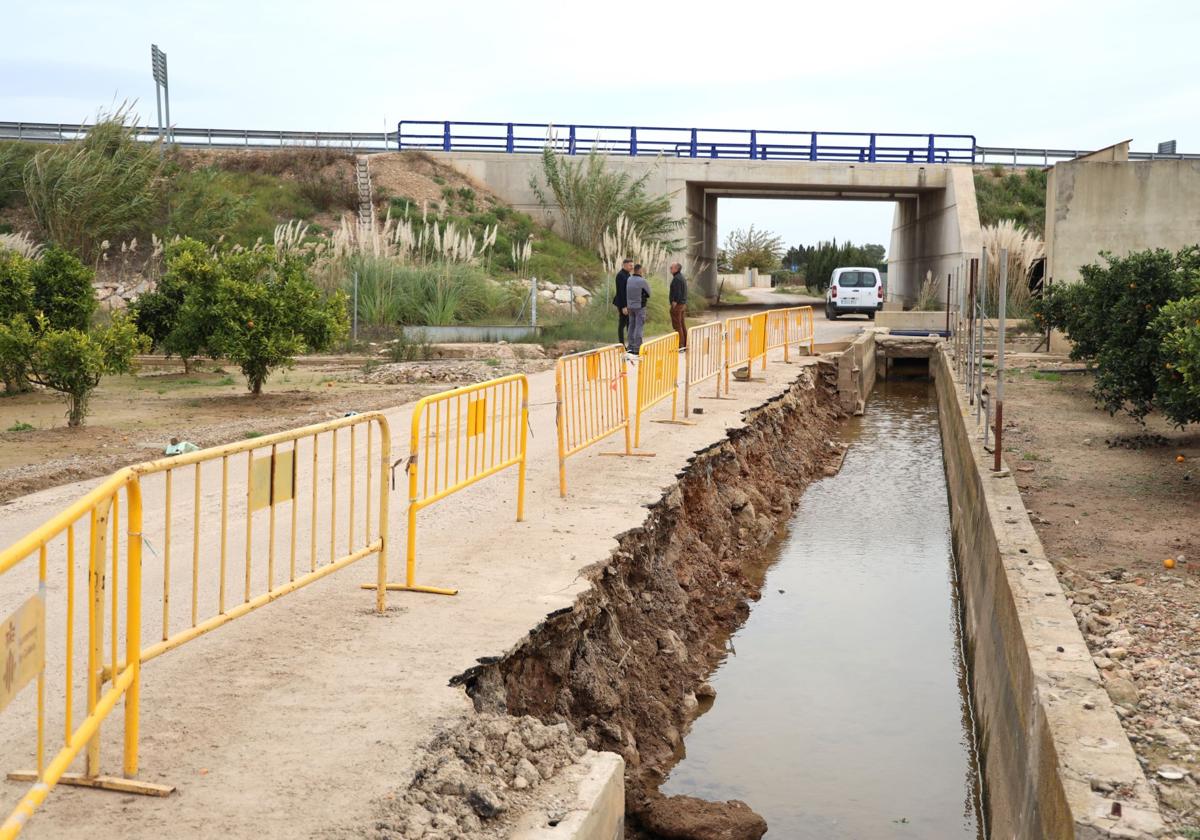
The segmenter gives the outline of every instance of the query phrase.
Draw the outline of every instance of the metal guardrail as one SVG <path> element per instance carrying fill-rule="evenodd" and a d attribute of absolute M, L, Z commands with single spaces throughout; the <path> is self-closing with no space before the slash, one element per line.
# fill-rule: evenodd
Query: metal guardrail
<path fill-rule="evenodd" d="M 574 124 L 558 126 L 554 124 L 402 120 L 397 127 L 398 148 L 440 151 L 481 151 L 515 153 L 539 153 L 549 144 L 567 156 L 595 151 L 624 156 L 665 155 L 670 157 L 777 160 L 974 163 L 976 142 L 974 135 L 832 132 Z"/>
<path fill-rule="evenodd" d="M 549 139 L 564 154 L 588 153 L 593 149 L 616 155 L 665 155 L 676 157 L 873 162 L 915 162 L 997 164 L 1020 167 L 1041 166 L 1091 153 L 1086 149 L 980 146 L 973 135 L 822 132 L 650 127 L 405 120 L 399 123 L 396 131 L 348 132 L 203 128 L 172 128 L 175 144 L 189 148 L 266 149 L 296 147 L 343 149 L 369 153 L 410 149 L 437 151 L 486 151 L 516 153 L 540 153 Z M 80 139 L 93 126 L 86 124 L 0 121 L 0 140 L 58 143 Z M 1198 153 L 1129 152 L 1130 160 L 1200 159 Z M 156 127 L 138 127 L 137 138 L 150 143 L 161 138 Z"/>
<path fill-rule="evenodd" d="M 176 145 L 192 148 L 234 148 L 267 149 L 291 147 L 329 148 L 362 151 L 394 151 L 397 147 L 395 132 L 336 132 L 201 128 L 179 128 L 171 129 Z M 80 139 L 92 128 L 91 124 L 45 123 L 27 122 L 0 122 L 0 139 L 56 143 Z M 149 142 L 160 140 L 157 127 L 137 126 L 137 140 Z"/>
<path fill-rule="evenodd" d="M 976 148 L 976 164 L 1000 164 L 1019 167 L 1038 166 L 1048 166 L 1055 162 L 1073 159 L 1093 153 L 1089 150 L 1011 147 L 980 147 Z M 1191 160 L 1200 159 L 1200 154 L 1190 153 L 1162 154 L 1155 152 L 1138 152 L 1130 151 L 1129 160 Z"/>

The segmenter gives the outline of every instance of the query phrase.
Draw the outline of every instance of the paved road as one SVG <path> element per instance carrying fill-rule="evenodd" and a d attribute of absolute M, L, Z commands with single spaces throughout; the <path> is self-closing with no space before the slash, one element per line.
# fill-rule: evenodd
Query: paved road
<path fill-rule="evenodd" d="M 526 522 L 514 522 L 515 473 L 510 469 L 420 512 L 418 582 L 461 587 L 457 598 L 391 592 L 386 616 L 373 613 L 373 595 L 357 585 L 372 578 L 371 559 L 337 573 L 151 661 L 143 669 L 140 778 L 179 786 L 177 796 L 153 799 L 59 787 L 29 825 L 27 838 L 305 837 L 337 824 L 365 824 L 376 800 L 407 781 L 417 745 L 470 711 L 466 695 L 446 684 L 482 656 L 502 655 L 549 612 L 569 606 L 585 585 L 580 570 L 607 557 L 619 533 L 637 524 L 694 453 L 742 423 L 741 412 L 784 390 L 801 366 L 771 363 L 765 381 L 735 384 L 733 401 L 707 400 L 695 426 L 644 424 L 642 440 L 656 458 L 603 458 L 619 442 L 612 438 L 569 459 L 570 498 L 558 498 L 553 371 L 529 376 L 531 404 Z M 66 575 L 62 547 L 55 543 L 49 555 L 47 680 L 48 758 L 61 745 Z M 171 629 L 189 624 L 192 573 L 193 475 L 189 467 L 176 476 L 172 508 Z M 162 478 L 145 483 L 145 571 L 144 643 L 155 642 L 161 633 L 165 492 Z M 202 472 L 198 569 L 200 617 L 213 613 L 218 585 L 221 466 L 215 461 Z M 9 544 L 62 509 L 97 482 L 87 481 L 41 491 L 0 507 L 0 546 Z M 0 714 L 0 754 L 6 771 L 32 764 L 34 693 L 30 687 Z M 0 579 L 0 615 L 7 615 L 37 584 L 30 562 Z M 233 514 L 230 524 L 229 602 L 242 600 L 245 528 Z M 402 579 L 405 506 L 399 492 L 391 509 L 391 579 Z M 106 772 L 120 772 L 120 710 L 104 725 L 102 759 Z M 253 530 L 253 591 L 263 591 L 267 532 L 260 511 Z M 406 455 L 411 404 L 387 411 L 396 459 Z M 75 722 L 82 719 L 83 630 L 75 630 Z M 229 499 L 246 499 L 246 458 L 230 459 Z M 28 786 L 4 781 L 0 786 L 2 816 Z M 297 489 L 303 529 L 314 482 L 303 472 Z M 85 555 L 75 562 L 75 588 L 81 594 L 87 576 Z M 322 501 L 333 495 L 324 471 L 315 487 Z M 299 567 L 308 568 L 307 543 L 301 530 Z M 346 435 L 339 439 L 339 463 L 348 464 Z M 86 617 L 86 600 L 78 594 L 75 615 Z M 86 547 L 86 523 L 81 523 L 75 540 Z M 661 418 L 670 411 L 665 402 L 652 415 Z"/>

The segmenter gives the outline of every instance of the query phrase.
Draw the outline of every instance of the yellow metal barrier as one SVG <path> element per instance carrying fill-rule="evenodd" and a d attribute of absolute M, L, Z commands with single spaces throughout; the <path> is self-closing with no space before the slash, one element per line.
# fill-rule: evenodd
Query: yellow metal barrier
<path fill-rule="evenodd" d="M 810 356 L 815 352 L 815 329 L 813 308 L 809 306 L 795 308 L 796 315 L 790 326 L 795 332 L 789 332 L 789 344 L 807 345 Z"/>
<path fill-rule="evenodd" d="M 728 394 L 730 390 L 730 372 L 739 365 L 746 364 L 748 374 L 750 367 L 750 338 L 752 330 L 752 316 L 729 317 L 725 322 L 725 337 L 724 368 L 725 390 Z"/>
<path fill-rule="evenodd" d="M 416 585 L 415 578 L 417 512 L 457 491 L 514 465 L 519 467 L 516 519 L 522 522 L 525 483 L 528 418 L 528 382 L 525 374 L 516 374 L 425 397 L 418 401 L 412 413 L 411 447 L 407 465 L 409 496 L 405 584 L 387 583 L 387 589 L 454 595 L 458 590 Z"/>
<path fill-rule="evenodd" d="M 721 378 L 723 358 L 723 324 L 719 321 L 689 327 L 687 337 L 684 417 L 691 417 L 691 394 L 693 386 L 697 386 L 711 378 L 715 378 L 716 385 L 714 397 L 719 398 L 721 394 Z"/>
<path fill-rule="evenodd" d="M 124 697 L 123 773 L 129 778 L 136 774 L 138 761 L 139 661 L 142 503 L 138 485 L 129 469 L 117 472 L 57 516 L 0 553 L 0 580 L 5 584 L 0 629 L 0 710 L 9 705 L 31 681 L 36 681 L 34 772 L 9 773 L 9 779 L 36 781 L 0 828 L 1 840 L 14 838 L 58 782 L 165 795 L 173 788 L 100 775 L 100 724 Z M 50 729 L 47 720 L 47 684 L 49 675 L 63 678 L 52 689 L 63 697 L 62 714 L 54 721 L 63 727 L 63 745 L 47 765 L 44 756 Z M 117 677 L 106 691 L 103 686 L 105 588 L 112 589 L 112 646 L 109 657 Z M 118 596 L 122 537 L 127 550 L 124 576 L 130 595 L 126 602 L 124 665 L 119 666 Z M 51 619 L 65 628 L 61 661 L 55 652 L 52 668 L 47 667 L 47 623 Z M 76 656 L 85 657 L 83 685 L 85 713 L 77 725 Z M 17 568 L 36 565 L 36 587 L 16 584 Z M 76 551 L 86 545 L 87 574 L 76 576 Z M 67 773 L 79 754 L 86 750 L 84 774 Z M 121 520 L 121 495 L 125 496 L 124 532 Z M 77 604 L 79 589 L 84 592 L 85 606 Z M 23 601 L 14 612 L 10 599 Z M 111 556 L 111 582 L 106 579 Z"/>
<path fill-rule="evenodd" d="M 132 466 L 145 494 L 161 486 L 166 511 L 159 534 L 147 547 L 161 564 L 161 619 L 160 641 L 141 649 L 142 662 L 146 661 L 372 554 L 376 559 L 376 609 L 383 613 L 385 606 L 391 439 L 387 417 L 379 412 L 371 412 Z M 182 520 L 184 534 L 177 534 L 176 520 Z M 182 599 L 183 610 L 172 609 Z"/>
<path fill-rule="evenodd" d="M 133 780 L 137 767 L 140 664 L 369 555 L 377 556 L 376 607 L 384 610 L 389 492 L 390 435 L 384 414 L 368 413 L 130 467 L 119 471 L 63 512 L 0 554 L 0 582 L 9 583 L 9 572 L 37 553 L 40 602 L 44 611 L 48 592 L 55 593 L 49 614 L 65 623 L 62 672 L 64 746 L 48 765 L 43 764 L 45 669 L 37 644 L 28 650 L 39 659 L 36 772 L 10 773 L 9 778 L 38 780 L 0 830 L 0 840 L 13 838 L 56 783 L 166 796 L 174 788 Z M 125 697 L 124 778 L 100 775 L 99 728 L 121 698 Z M 162 589 L 160 642 L 143 645 L 144 593 Z M 240 602 L 228 592 L 227 569 L 233 558 L 232 544 L 243 537 L 245 562 Z M 86 656 L 86 717 L 74 727 L 76 657 Z M 165 501 L 162 522 L 144 522 L 142 497 L 160 488 Z M 12 627 L 36 628 L 37 601 L 30 600 L 13 615 Z M 78 588 L 86 589 L 86 621 L 76 628 Z M 76 569 L 76 546 L 87 540 L 87 575 Z M 174 544 L 177 519 L 187 525 L 187 547 L 181 550 Z M 173 616 L 171 607 L 182 589 L 191 608 Z M 85 773 L 66 772 L 86 745 Z M 112 622 L 105 634 L 105 588 L 111 591 Z M 143 570 L 143 546 L 161 563 Z M 125 627 L 118 622 L 119 594 L 125 598 Z M 7 616 L 9 589 L 0 592 L 0 607 Z M 126 495 L 126 520 L 122 531 L 120 494 Z M 348 501 L 340 517 L 337 500 L 343 491 Z M 204 491 L 205 472 L 212 488 L 219 481 L 220 491 Z M 0 708 L 9 699 L 0 680 Z M 111 655 L 105 665 L 104 647 L 107 635 Z M 29 639 L 45 639 L 44 625 Z M 307 552 L 307 572 L 297 557 Z M 285 574 L 280 546 L 287 546 Z M 171 576 L 182 565 L 189 574 Z M 322 448 L 329 457 L 323 472 Z M 26 646 L 15 649 L 24 659 Z"/>
<path fill-rule="evenodd" d="M 766 350 L 783 347 L 785 362 L 790 362 L 790 350 L 792 346 L 808 345 L 810 354 L 815 348 L 815 340 L 812 307 L 791 307 L 767 311 L 767 332 Z"/>
<path fill-rule="evenodd" d="M 566 458 L 624 429 L 625 455 L 631 455 L 629 423 L 628 381 L 625 348 L 620 345 L 612 345 L 594 350 L 560 357 L 555 366 L 556 410 L 560 495 L 565 497 L 567 492 Z"/>
<path fill-rule="evenodd" d="M 638 361 L 638 378 L 634 446 L 640 446 L 641 415 L 669 395 L 672 403 L 671 420 L 675 420 L 677 407 L 677 388 L 679 364 L 679 337 L 677 331 L 643 342 L 640 349 Z"/>

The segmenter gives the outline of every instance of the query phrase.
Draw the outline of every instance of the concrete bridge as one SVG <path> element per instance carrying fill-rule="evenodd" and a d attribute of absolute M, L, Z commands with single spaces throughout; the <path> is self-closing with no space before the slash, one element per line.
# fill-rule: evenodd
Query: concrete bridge
<path fill-rule="evenodd" d="M 647 191 L 671 196 L 673 216 L 687 219 L 685 262 L 703 294 L 716 294 L 719 198 L 726 197 L 810 200 L 888 201 L 896 204 L 889 249 L 889 293 L 914 300 L 927 271 L 940 278 L 944 295 L 946 277 L 965 258 L 978 255 L 982 243 L 971 164 L 842 161 L 781 159 L 625 156 L 614 155 L 605 159 L 608 167 L 638 177 L 648 174 Z M 538 154 L 507 154 L 488 151 L 426 151 L 432 156 L 484 185 L 516 208 L 540 217 L 542 208 L 531 188 L 530 179 L 541 175 L 541 160 Z"/>

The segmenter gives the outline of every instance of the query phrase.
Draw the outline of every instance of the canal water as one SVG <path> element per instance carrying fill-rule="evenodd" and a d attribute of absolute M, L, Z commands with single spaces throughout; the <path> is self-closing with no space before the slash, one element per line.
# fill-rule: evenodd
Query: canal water
<path fill-rule="evenodd" d="M 986 836 L 980 812 L 981 787 L 963 654 L 948 505 L 933 383 L 923 380 L 879 381 L 864 417 L 851 419 L 845 432 L 850 447 L 839 475 L 810 485 L 768 563 L 752 573 L 765 576 L 763 595 L 742 627 L 725 642 L 726 656 L 710 679 L 717 695 L 686 736 L 685 755 L 662 785 L 663 793 L 745 801 L 768 821 L 768 837 L 791 840 L 860 840 L 918 838 L 981 840 Z"/>

